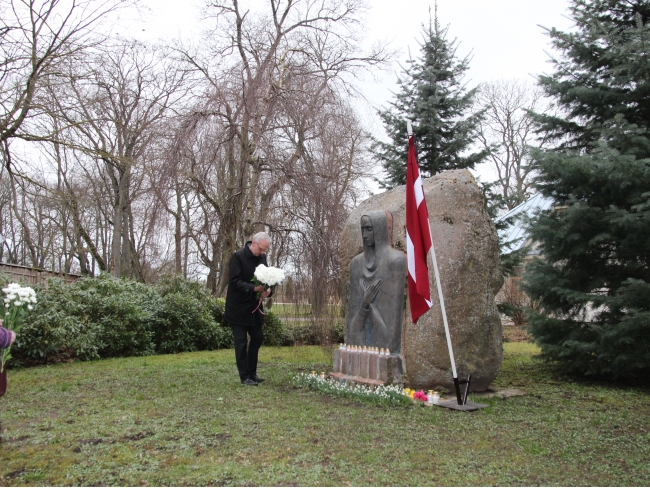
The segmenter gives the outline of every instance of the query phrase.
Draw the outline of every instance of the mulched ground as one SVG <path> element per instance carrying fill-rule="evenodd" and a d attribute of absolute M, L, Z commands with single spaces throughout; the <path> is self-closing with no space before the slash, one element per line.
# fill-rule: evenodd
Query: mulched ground
<path fill-rule="evenodd" d="M 504 342 L 530 342 L 532 338 L 523 328 L 516 326 L 503 324 L 502 328 L 503 332 L 503 336 Z"/>

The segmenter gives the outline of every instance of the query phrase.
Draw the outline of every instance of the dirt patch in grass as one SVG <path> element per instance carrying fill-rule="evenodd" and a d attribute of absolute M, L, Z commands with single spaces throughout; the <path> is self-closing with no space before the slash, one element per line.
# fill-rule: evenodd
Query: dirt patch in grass
<path fill-rule="evenodd" d="M 128 435 L 123 436 L 119 439 L 122 441 L 138 441 L 151 436 L 155 434 L 152 432 L 139 432 L 139 433 Z"/>
<path fill-rule="evenodd" d="M 12 443 L 18 443 L 30 438 L 30 436 L 24 435 L 23 436 L 13 437 L 6 438 L 0 437 L 0 443 L 7 443 L 5 444 Z"/>
<path fill-rule="evenodd" d="M 28 471 L 24 468 L 20 468 L 20 469 L 10 472 L 4 475 L 3 478 L 7 480 L 12 480 L 18 478 Z"/>

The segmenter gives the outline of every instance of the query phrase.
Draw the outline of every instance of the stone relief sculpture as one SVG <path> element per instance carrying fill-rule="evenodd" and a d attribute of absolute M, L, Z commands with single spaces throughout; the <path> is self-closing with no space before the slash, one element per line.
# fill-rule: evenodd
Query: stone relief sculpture
<path fill-rule="evenodd" d="M 404 297 L 407 259 L 404 253 L 391 247 L 389 243 L 389 219 L 386 212 L 380 210 L 367 212 L 360 219 L 364 251 L 352 259 L 350 270 L 350 292 L 346 343 L 351 344 L 389 349 L 392 353 L 399 353 L 401 349 Z"/>

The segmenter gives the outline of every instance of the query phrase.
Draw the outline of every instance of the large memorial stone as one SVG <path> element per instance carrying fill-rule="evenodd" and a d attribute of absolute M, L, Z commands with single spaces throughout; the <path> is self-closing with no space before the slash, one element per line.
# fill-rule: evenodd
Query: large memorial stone
<path fill-rule="evenodd" d="M 484 207 L 482 193 L 469 171 L 456 169 L 423 180 L 424 191 L 429 211 L 432 234 L 438 263 L 457 369 L 460 377 L 472 373 L 472 391 L 484 391 L 496 376 L 502 364 L 502 333 L 500 316 L 496 307 L 495 296 L 503 282 L 499 258 L 499 246 L 496 230 Z M 432 265 L 429 257 L 431 291 L 434 307 L 419 319 L 417 324 L 412 323 L 407 293 L 403 294 L 405 302 L 402 313 L 402 327 L 399 348 L 390 350 L 403 357 L 406 383 L 413 388 L 453 390 L 451 367 Z M 357 285 L 350 279 L 351 269 L 360 261 L 364 246 L 360 225 L 362 216 L 379 215 L 373 212 L 389 213 L 392 218 L 392 233 L 388 232 L 388 246 L 405 252 L 405 187 L 401 186 L 363 201 L 349 216 L 341 236 L 342 296 L 346 299 L 359 300 L 351 288 Z M 348 326 L 351 319 L 349 310 L 355 310 L 345 303 Z M 405 278 L 400 284 L 405 290 L 406 282 Z"/>

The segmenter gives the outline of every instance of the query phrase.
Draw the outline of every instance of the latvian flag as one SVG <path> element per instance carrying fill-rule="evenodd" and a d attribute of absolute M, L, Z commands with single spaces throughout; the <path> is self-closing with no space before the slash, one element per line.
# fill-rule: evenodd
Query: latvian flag
<path fill-rule="evenodd" d="M 432 307 L 427 260 L 427 254 L 432 246 L 426 202 L 423 191 L 423 187 L 416 155 L 414 136 L 410 134 L 409 138 L 406 189 L 406 231 L 408 270 L 408 282 L 410 305 L 413 323 L 417 322 L 418 318 Z"/>

